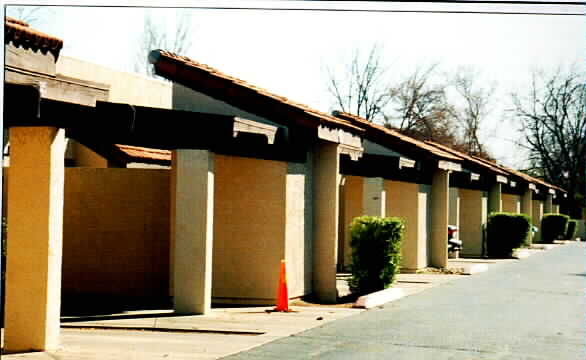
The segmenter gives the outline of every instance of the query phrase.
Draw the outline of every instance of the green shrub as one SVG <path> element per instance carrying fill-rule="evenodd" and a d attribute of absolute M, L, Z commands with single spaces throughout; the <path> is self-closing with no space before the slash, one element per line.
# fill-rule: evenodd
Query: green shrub
<path fill-rule="evenodd" d="M 559 214 L 554 214 L 548 213 L 543 216 L 541 224 L 541 241 L 545 243 L 553 243 L 553 241 L 559 238 L 563 238 L 566 234 L 567 225 L 569 218 L 567 215 Z"/>
<path fill-rule="evenodd" d="M 529 216 L 522 214 L 516 214 L 501 212 L 491 213 L 488 219 L 487 226 L 487 249 L 489 257 L 511 257 L 513 250 L 524 246 L 528 246 L 530 233 L 531 223 Z"/>
<path fill-rule="evenodd" d="M 401 244 L 404 232 L 404 223 L 402 219 L 391 217 L 386 218 L 371 216 L 362 216 L 353 219 L 350 226 L 351 234 L 352 260 L 351 270 L 352 276 L 348 283 L 353 294 L 361 295 L 381 290 L 391 285 L 400 269 L 401 259 Z"/>
<path fill-rule="evenodd" d="M 577 220 L 569 220 L 567 226 L 567 230 L 565 235 L 565 239 L 569 240 L 573 240 L 575 238 L 577 230 Z"/>

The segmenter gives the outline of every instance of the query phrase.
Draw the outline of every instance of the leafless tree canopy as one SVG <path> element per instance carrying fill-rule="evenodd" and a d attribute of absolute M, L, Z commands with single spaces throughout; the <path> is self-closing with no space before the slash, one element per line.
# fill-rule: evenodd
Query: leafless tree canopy
<path fill-rule="evenodd" d="M 371 49 L 365 61 L 363 60 L 358 50 L 355 51 L 351 61 L 345 70 L 344 76 L 336 76 L 331 69 L 328 69 L 329 77 L 328 90 L 334 98 L 337 106 L 343 111 L 360 116 L 370 121 L 378 119 L 382 119 L 383 112 L 385 107 L 389 101 L 389 96 L 388 85 L 383 78 L 386 70 L 381 63 L 380 47 L 375 45 Z"/>
<path fill-rule="evenodd" d="M 492 94 L 494 91 L 494 84 L 489 88 L 483 88 L 478 85 L 478 75 L 470 68 L 465 68 L 457 71 L 453 79 L 453 87 L 461 98 L 462 104 L 454 113 L 462 132 L 460 142 L 460 146 L 463 151 L 469 154 L 483 157 L 487 157 L 487 151 L 485 147 L 481 142 L 479 138 L 479 134 L 482 124 L 488 113 Z"/>
<path fill-rule="evenodd" d="M 394 85 L 383 76 L 387 70 L 382 64 L 380 48 L 374 45 L 364 62 L 356 50 L 343 76 L 336 76 L 329 70 L 328 89 L 332 96 L 335 104 L 340 110 L 360 116 L 368 120 L 381 122 L 388 127 L 420 140 L 431 140 L 470 154 L 492 159 L 481 142 L 479 136 L 482 126 L 488 112 L 492 90 L 479 87 L 477 74 L 470 69 L 464 69 L 451 76 L 441 73 L 437 64 L 416 67 L 415 71 Z"/>
<path fill-rule="evenodd" d="M 532 167 L 530 171 L 534 175 L 543 176 L 546 181 L 568 190 L 570 199 L 574 204 L 569 204 L 572 215 L 577 217 L 579 209 L 584 200 L 586 161 L 586 137 L 585 98 L 584 79 L 575 71 L 564 71 L 560 70 L 551 76 L 546 76 L 542 73 L 533 75 L 532 86 L 526 95 L 513 94 L 514 115 L 521 123 L 526 145 L 530 152 L 530 160 Z"/>
<path fill-rule="evenodd" d="M 389 89 L 390 101 L 389 109 L 385 115 L 386 126 L 396 129 L 409 136 L 422 140 L 430 140 L 449 145 L 455 144 L 457 133 L 457 125 L 454 120 L 454 108 L 448 101 L 446 91 L 447 83 L 443 82 L 439 83 L 431 80 L 437 68 L 437 64 L 425 67 L 419 67 L 403 81 Z"/>
<path fill-rule="evenodd" d="M 52 11 L 49 7 L 35 6 L 6 6 L 6 16 L 8 16 L 22 21 L 32 26 L 37 25 L 44 18 L 51 15 Z"/>
<path fill-rule="evenodd" d="M 172 29 L 169 29 L 165 16 L 156 16 L 150 13 L 145 16 L 143 32 L 137 45 L 136 58 L 133 69 L 137 72 L 146 74 L 155 78 L 154 70 L 148 61 L 148 54 L 153 50 L 160 49 L 172 52 L 181 55 L 186 55 L 190 49 L 192 44 L 192 39 L 191 15 L 184 10 L 176 10 L 175 25 Z M 156 10 L 160 12 L 166 10 Z"/>

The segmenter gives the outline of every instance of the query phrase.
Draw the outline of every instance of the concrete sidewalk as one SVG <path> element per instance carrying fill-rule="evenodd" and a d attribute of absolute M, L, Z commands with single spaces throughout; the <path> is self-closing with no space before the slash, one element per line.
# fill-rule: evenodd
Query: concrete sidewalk
<path fill-rule="evenodd" d="M 178 316 L 169 311 L 142 311 L 91 318 L 63 319 L 61 337 L 61 349 L 45 353 L 30 353 L 3 355 L 7 359 L 173 359 L 216 359 L 261 345 L 282 337 L 288 336 L 346 317 L 358 314 L 366 310 L 337 306 L 291 306 L 294 312 L 288 313 L 271 312 L 272 307 L 249 307 L 215 308 L 210 315 L 186 316 Z M 430 274 L 400 274 L 393 288 L 402 288 L 405 297 L 425 290 L 462 277 L 462 275 Z"/>
<path fill-rule="evenodd" d="M 292 306 L 293 312 L 289 313 L 271 312 L 272 307 L 248 307 L 214 308 L 210 315 L 186 316 L 175 315 L 171 310 L 130 312 L 108 316 L 79 318 L 62 318 L 61 347 L 58 351 L 2 355 L 8 359 L 61 359 L 65 360 L 82 359 L 216 359 L 253 348 L 282 337 L 290 336 L 308 329 L 314 328 L 335 320 L 358 314 L 366 310 L 347 307 L 339 306 Z M 400 291 L 401 297 L 415 294 L 467 276 L 461 275 L 433 273 L 399 274 L 392 288 Z M 467 266 L 481 264 L 488 268 L 516 260 L 450 259 L 450 268 L 461 268 Z M 349 291 L 342 276 L 338 281 L 340 296 Z"/>

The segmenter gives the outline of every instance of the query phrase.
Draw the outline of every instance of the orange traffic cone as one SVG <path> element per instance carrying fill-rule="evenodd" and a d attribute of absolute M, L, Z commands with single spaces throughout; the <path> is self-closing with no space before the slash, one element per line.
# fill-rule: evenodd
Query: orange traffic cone
<path fill-rule="evenodd" d="M 290 312 L 289 305 L 288 292 L 286 276 L 286 267 L 285 260 L 281 260 L 280 272 L 278 288 L 276 307 L 275 307 L 274 311 L 285 312 Z"/>

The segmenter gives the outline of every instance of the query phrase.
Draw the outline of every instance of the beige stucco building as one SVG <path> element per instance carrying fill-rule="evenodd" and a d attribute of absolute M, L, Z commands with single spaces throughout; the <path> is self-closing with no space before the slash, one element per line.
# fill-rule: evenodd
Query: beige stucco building
<path fill-rule="evenodd" d="M 9 132 L 9 167 L 5 170 L 6 184 L 3 215 L 8 219 L 8 244 L 4 347 L 10 351 L 44 350 L 58 347 L 60 306 L 75 314 L 89 309 L 70 304 L 109 305 L 91 299 L 122 299 L 124 307 L 134 303 L 171 304 L 177 313 L 206 314 L 214 303 L 273 304 L 277 289 L 280 260 L 286 260 L 290 298 L 313 294 L 323 302 L 336 302 L 336 271 L 348 267 L 350 258 L 348 223 L 357 215 L 401 216 L 408 224 L 403 245 L 404 271 L 414 271 L 428 266 L 447 267 L 447 225 L 459 223 L 465 248 L 472 255 L 482 255 L 482 228 L 489 212 L 510 209 L 531 212 L 534 219 L 556 209 L 553 197 L 559 190 L 533 180 L 432 143 L 418 141 L 349 114 L 326 114 L 292 101 L 184 57 L 158 50 L 148 55 L 155 71 L 169 82 L 128 74 L 58 54 L 64 42 L 11 19 L 6 22 L 5 125 Z M 22 44 L 26 39 L 37 39 L 33 46 Z"/>

